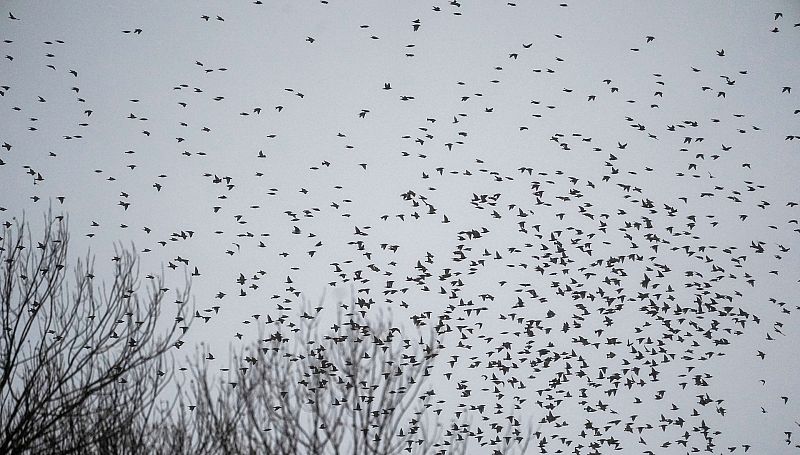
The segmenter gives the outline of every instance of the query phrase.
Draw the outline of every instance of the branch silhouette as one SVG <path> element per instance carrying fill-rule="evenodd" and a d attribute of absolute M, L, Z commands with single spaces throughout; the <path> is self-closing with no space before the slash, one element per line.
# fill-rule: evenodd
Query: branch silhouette
<path fill-rule="evenodd" d="M 0 364 L 0 454 L 38 453 L 58 454 L 81 453 L 134 453 L 127 448 L 138 446 L 145 438 L 144 431 L 159 405 L 156 398 L 172 378 L 168 351 L 175 341 L 190 285 L 178 293 L 175 319 L 165 327 L 162 316 L 166 290 L 160 277 L 155 277 L 144 290 L 140 289 L 137 254 L 132 250 L 117 245 L 109 272 L 112 281 L 107 285 L 95 284 L 95 261 L 90 255 L 70 266 L 67 255 L 69 240 L 66 217 L 47 213 L 41 236 L 34 238 L 25 219 L 14 225 L 7 225 L 0 237 Z"/>

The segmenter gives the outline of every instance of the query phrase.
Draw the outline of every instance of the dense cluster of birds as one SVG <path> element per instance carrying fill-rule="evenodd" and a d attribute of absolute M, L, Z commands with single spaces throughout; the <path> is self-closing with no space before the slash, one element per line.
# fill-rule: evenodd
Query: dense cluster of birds
<path fill-rule="evenodd" d="M 198 324 L 187 328 L 186 340 L 204 341 L 204 361 L 219 364 L 227 342 L 242 343 L 310 316 L 297 305 L 327 287 L 326 295 L 350 299 L 363 318 L 390 309 L 401 332 L 433 330 L 442 346 L 427 389 L 439 415 L 472 422 L 446 431 L 471 436 L 486 454 L 510 428 L 523 437 L 530 429 L 530 453 L 761 453 L 800 450 L 799 383 L 790 367 L 797 334 L 800 215 L 797 185 L 800 107 L 790 74 L 773 74 L 735 44 L 703 42 L 676 58 L 668 36 L 645 34 L 634 41 L 607 35 L 611 63 L 578 61 L 584 41 L 573 28 L 525 39 L 525 31 L 511 29 L 495 48 L 475 42 L 450 44 L 457 52 L 445 66 L 470 68 L 469 76 L 440 84 L 437 48 L 478 12 L 456 1 L 418 7 L 405 23 L 384 10 L 377 25 L 360 22 L 362 15 L 336 16 L 326 27 L 298 18 L 297 34 L 253 43 L 246 16 L 283 20 L 274 5 L 258 1 L 189 12 L 178 18 L 196 47 L 163 44 L 181 34 L 143 21 L 117 30 L 81 28 L 43 29 L 38 18 L 11 10 L 0 28 L 0 187 L 0 216 L 7 227 L 25 211 L 28 217 L 48 204 L 69 213 L 74 234 L 99 253 L 114 241 L 134 241 L 147 264 L 173 278 L 192 277 Z M 800 45 L 800 11 L 762 11 L 755 33 L 773 53 Z M 109 42 L 118 56 L 113 62 L 93 58 L 87 40 Z M 297 74 L 297 85 L 281 85 L 305 59 L 321 61 L 314 74 Z M 556 2 L 546 14 L 580 16 L 582 6 Z M 383 57 L 405 70 L 396 78 L 370 66 Z M 306 7 L 320 18 L 346 6 L 324 1 Z M 261 63 L 261 46 L 284 46 L 292 52 Z M 106 81 L 104 72 L 128 73 L 129 82 Z M 491 6 L 516 14 L 524 5 Z M 160 44 L 170 58 L 147 54 Z"/>

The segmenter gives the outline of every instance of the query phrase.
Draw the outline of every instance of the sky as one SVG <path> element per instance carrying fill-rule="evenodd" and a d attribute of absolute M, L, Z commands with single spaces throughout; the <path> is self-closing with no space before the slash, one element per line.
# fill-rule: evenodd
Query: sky
<path fill-rule="evenodd" d="M 261 327 L 252 314 L 299 316 L 302 301 L 322 302 L 327 315 L 346 298 L 373 299 L 369 314 L 388 311 L 410 337 L 440 323 L 442 351 L 432 381 L 447 421 L 459 404 L 491 406 L 492 412 L 470 411 L 483 432 L 512 412 L 540 432 L 533 446 L 551 452 L 610 453 L 609 437 L 620 442 L 623 453 L 687 453 L 694 447 L 712 453 L 797 453 L 800 443 L 798 321 L 800 122 L 797 51 L 800 46 L 800 7 L 793 1 L 560 2 L 462 2 L 274 1 L 212 2 L 4 2 L 0 17 L 0 222 L 26 217 L 35 227 L 49 207 L 69 216 L 72 258 L 91 250 L 99 266 L 112 258 L 115 243 L 140 251 L 143 272 L 164 272 L 168 286 L 178 289 L 191 271 L 194 304 L 210 321 L 193 324 L 178 360 L 213 351 L 221 364 L 229 348 L 256 341 Z M 509 355 L 514 368 L 504 373 L 492 360 Z M 475 444 L 468 453 L 487 453 Z"/>

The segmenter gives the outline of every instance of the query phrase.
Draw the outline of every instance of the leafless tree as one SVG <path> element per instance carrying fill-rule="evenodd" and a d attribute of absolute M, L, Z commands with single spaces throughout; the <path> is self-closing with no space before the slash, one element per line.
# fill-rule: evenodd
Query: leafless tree
<path fill-rule="evenodd" d="M 138 258 L 133 250 L 118 247 L 108 269 L 97 273 L 110 275 L 110 285 L 97 285 L 94 278 L 94 260 L 89 256 L 70 265 L 67 255 L 69 240 L 66 218 L 47 214 L 41 235 L 34 238 L 30 225 L 23 220 L 16 224 L 6 223 L 0 235 L 0 388 L 0 454 L 131 453 L 146 452 L 144 445 L 152 418 L 165 415 L 157 397 L 170 379 L 171 371 L 168 351 L 179 335 L 179 327 L 187 323 L 181 316 L 188 297 L 189 285 L 177 292 L 174 308 L 176 317 L 164 324 L 162 316 L 167 291 L 160 277 L 153 277 L 146 289 L 140 290 Z M 66 277 L 74 271 L 74 278 Z"/>
<path fill-rule="evenodd" d="M 193 379 L 190 392 L 183 395 L 192 401 L 183 405 L 163 431 L 172 434 L 172 446 L 158 451 L 180 453 L 219 453 L 223 454 L 260 453 L 282 455 L 307 454 L 369 454 L 432 453 L 438 449 L 442 452 L 452 441 L 440 442 L 443 431 L 429 410 L 433 405 L 433 392 L 424 388 L 430 369 L 439 349 L 435 337 L 404 338 L 388 318 L 369 319 L 357 312 L 349 312 L 350 305 L 343 305 L 336 321 L 329 330 L 319 330 L 317 314 L 321 308 L 305 312 L 297 325 L 282 317 L 268 322 L 275 332 L 265 334 L 260 342 L 238 353 L 232 354 L 234 365 L 225 381 L 218 382 L 211 378 L 201 355 L 194 364 Z"/>
<path fill-rule="evenodd" d="M 47 216 L 41 236 L 35 238 L 26 222 L 6 226 L 0 237 L 0 286 L 2 334 L 0 341 L 0 453 L 93 454 L 319 454 L 388 455 L 408 453 L 463 454 L 475 436 L 469 424 L 441 416 L 441 403 L 426 384 L 441 346 L 435 331 L 408 336 L 383 313 L 371 314 L 355 309 L 357 302 L 339 305 L 334 323 L 324 330 L 320 328 L 322 306 L 304 308 L 296 323 L 284 313 L 274 320 L 269 316 L 260 340 L 230 355 L 233 364 L 225 381 L 218 381 L 209 359 L 199 354 L 189 367 L 192 380 L 170 400 L 160 400 L 160 394 L 173 378 L 170 347 L 177 343 L 179 329 L 189 326 L 182 316 L 189 288 L 177 293 L 174 319 L 162 319 L 167 289 L 155 275 L 143 291 L 139 290 L 138 258 L 132 251 L 118 247 L 110 264 L 110 286 L 96 285 L 92 257 L 69 264 L 67 254 L 69 239 L 64 218 Z M 490 442 L 496 453 L 508 454 L 521 435 L 511 419 L 504 436 Z M 451 420 L 446 426 L 440 418 Z"/>
<path fill-rule="evenodd" d="M 434 332 L 427 337 L 417 332 L 413 338 L 407 337 L 382 313 L 372 317 L 352 309 L 352 305 L 340 305 L 335 322 L 327 329 L 320 329 L 317 315 L 323 307 L 305 308 L 298 323 L 290 322 L 287 315 L 266 322 L 273 331 L 263 334 L 262 339 L 239 352 L 231 352 L 232 368 L 226 368 L 228 377 L 223 380 L 216 379 L 217 368 L 210 368 L 212 362 L 200 353 L 191 363 L 192 383 L 181 395 L 181 403 L 153 433 L 152 454 L 251 454 L 294 455 L 298 454 L 367 455 L 413 454 L 464 455 L 470 442 L 484 452 L 499 455 L 525 453 L 528 442 L 518 421 L 512 416 L 502 433 L 491 439 L 475 433 L 468 421 L 455 421 L 442 415 L 433 390 L 426 387 L 428 376 L 441 347 Z M 441 422 L 441 417 L 451 421 L 446 425 Z"/>

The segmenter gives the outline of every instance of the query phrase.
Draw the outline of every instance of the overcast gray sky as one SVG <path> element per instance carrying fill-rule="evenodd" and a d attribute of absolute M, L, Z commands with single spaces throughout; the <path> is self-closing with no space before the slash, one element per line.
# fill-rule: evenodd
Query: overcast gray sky
<path fill-rule="evenodd" d="M 179 287 L 187 270 L 198 268 L 192 291 L 199 311 L 222 307 L 188 333 L 191 349 L 212 350 L 222 359 L 230 344 L 253 342 L 259 333 L 251 314 L 278 315 L 277 304 L 298 308 L 302 298 L 332 306 L 352 295 L 374 300 L 370 313 L 388 309 L 410 335 L 419 316 L 431 312 L 423 331 L 443 320 L 442 353 L 432 383 L 448 421 L 458 403 L 488 406 L 471 420 L 487 434 L 510 413 L 538 425 L 551 411 L 554 418 L 539 427 L 547 452 L 610 453 L 609 437 L 621 441 L 622 453 L 687 453 L 694 448 L 715 453 L 797 453 L 800 442 L 800 368 L 798 318 L 800 140 L 797 51 L 800 47 L 800 5 L 794 1 L 549 2 L 462 2 L 272 1 L 217 2 L 5 2 L 0 13 L 0 144 L 0 220 L 25 216 L 36 224 L 49 205 L 70 215 L 73 258 L 91 247 L 101 265 L 110 259 L 114 242 L 133 243 L 142 254 L 143 272 L 165 271 L 169 285 Z M 508 356 L 514 367 L 505 373 L 491 361 Z M 256 289 L 248 287 L 259 270 L 266 272 Z M 465 398 L 455 386 L 460 380 L 473 393 Z M 469 453 L 488 453 L 475 443 Z"/>

